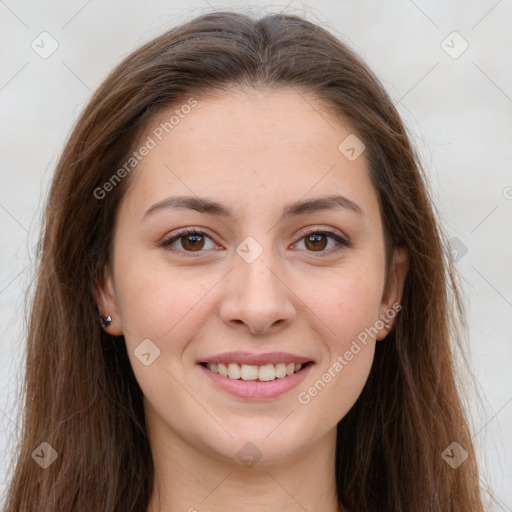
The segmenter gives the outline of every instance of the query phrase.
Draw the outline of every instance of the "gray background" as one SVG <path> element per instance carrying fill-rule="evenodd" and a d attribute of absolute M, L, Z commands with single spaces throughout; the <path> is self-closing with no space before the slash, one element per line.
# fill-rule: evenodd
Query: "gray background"
<path fill-rule="evenodd" d="M 276 3 L 152 1 L 28 1 L 0 0 L 0 43 L 2 50 L 0 85 L 1 160 L 0 173 L 0 325 L 2 333 L 0 344 L 0 455 L 0 493 L 5 491 L 9 459 L 17 433 L 18 389 L 22 360 L 26 290 L 34 278 L 34 245 L 37 238 L 42 207 L 56 160 L 76 118 L 107 73 L 133 49 L 173 26 L 212 9 L 232 8 L 261 14 L 281 10 L 302 15 L 328 29 L 355 49 L 378 75 L 397 104 L 430 175 L 432 191 L 452 241 L 467 302 L 469 326 L 468 349 L 478 389 L 466 385 L 472 416 L 472 429 L 482 471 L 482 483 L 494 491 L 500 509 L 512 512 L 512 436 L 512 338 L 510 320 L 512 316 L 512 1 L 504 0 L 433 2 L 419 0 L 369 1 L 328 1 Z M 33 40 L 40 53 L 51 49 L 52 38 L 59 46 L 48 58 L 42 58 L 31 46 Z M 45 30 L 52 36 L 38 36 Z"/>

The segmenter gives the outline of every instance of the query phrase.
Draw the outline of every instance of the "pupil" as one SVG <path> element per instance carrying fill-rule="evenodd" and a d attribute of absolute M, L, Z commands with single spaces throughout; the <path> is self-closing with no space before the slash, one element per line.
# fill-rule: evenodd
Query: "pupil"
<path fill-rule="evenodd" d="M 200 247 L 202 235 L 188 235 L 185 239 L 185 245 L 189 245 L 193 248 L 195 248 Z"/>
<path fill-rule="evenodd" d="M 313 248 L 319 249 L 317 248 L 323 249 L 325 246 L 325 241 L 324 239 L 324 243 L 321 245 L 318 244 L 320 238 L 325 237 L 325 235 L 317 234 L 315 235 L 310 235 L 307 240 L 313 243 Z"/>

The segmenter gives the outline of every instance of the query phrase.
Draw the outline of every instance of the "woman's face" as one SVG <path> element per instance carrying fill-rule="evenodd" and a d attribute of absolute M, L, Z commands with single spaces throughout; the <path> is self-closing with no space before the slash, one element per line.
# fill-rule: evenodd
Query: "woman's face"
<path fill-rule="evenodd" d="M 404 255 L 395 261 L 389 284 L 385 287 L 385 246 L 377 196 L 370 179 L 364 150 L 348 125 L 329 117 L 314 96 L 285 89 L 270 92 L 232 93 L 189 102 L 194 108 L 174 107 L 156 120 L 142 140 L 148 149 L 128 179 L 133 180 L 120 206 L 115 227 L 112 271 L 99 293 L 102 310 L 114 318 L 108 332 L 124 335 L 134 372 L 145 398 L 146 419 L 151 436 L 163 442 L 179 438 L 185 445 L 215 457 L 246 463 L 250 459 L 275 462 L 300 453 L 327 438 L 333 442 L 336 425 L 357 400 L 367 379 L 373 359 L 375 343 L 389 333 L 383 322 L 392 324 L 406 271 Z"/>

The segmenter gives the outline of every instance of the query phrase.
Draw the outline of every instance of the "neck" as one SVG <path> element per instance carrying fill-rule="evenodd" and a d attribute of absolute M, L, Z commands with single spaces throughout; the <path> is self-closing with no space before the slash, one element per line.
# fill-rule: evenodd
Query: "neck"
<path fill-rule="evenodd" d="M 338 512 L 342 509 L 338 505 L 335 477 L 335 453 L 336 431 L 331 431 L 307 450 L 273 463 L 262 459 L 250 468 L 238 461 L 230 460 L 214 453 L 206 453 L 180 437 L 168 428 L 149 428 L 155 473 L 155 484 L 147 512 L 167 512 L 173 510 L 192 512 L 223 512 L 227 510 L 243 510 L 249 512 L 268 510 L 278 510 L 282 512 L 303 512 L 307 510 L 321 510 L 325 512 Z"/>

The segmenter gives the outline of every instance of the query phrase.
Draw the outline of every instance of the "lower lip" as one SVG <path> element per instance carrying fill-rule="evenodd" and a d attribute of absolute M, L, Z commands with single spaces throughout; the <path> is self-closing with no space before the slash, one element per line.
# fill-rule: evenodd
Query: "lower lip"
<path fill-rule="evenodd" d="M 221 389 L 232 395 L 240 398 L 257 400 L 258 399 L 268 399 L 275 398 L 289 391 L 300 384 L 309 372 L 314 363 L 310 363 L 298 372 L 282 378 L 277 378 L 272 381 L 267 382 L 254 380 L 249 381 L 245 381 L 241 379 L 232 379 L 213 372 L 204 366 L 198 365 L 201 369 L 212 382 Z"/>

